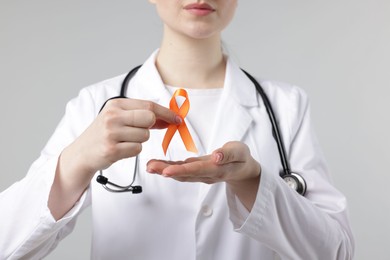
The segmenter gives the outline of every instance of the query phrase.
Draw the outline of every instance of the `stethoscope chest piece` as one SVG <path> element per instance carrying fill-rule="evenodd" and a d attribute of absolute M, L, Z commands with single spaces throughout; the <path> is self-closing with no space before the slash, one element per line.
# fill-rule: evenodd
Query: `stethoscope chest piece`
<path fill-rule="evenodd" d="M 290 174 L 283 175 L 282 178 L 286 183 L 286 184 L 301 195 L 305 195 L 306 191 L 306 183 L 303 177 L 300 175 L 296 173 L 291 172 Z"/>

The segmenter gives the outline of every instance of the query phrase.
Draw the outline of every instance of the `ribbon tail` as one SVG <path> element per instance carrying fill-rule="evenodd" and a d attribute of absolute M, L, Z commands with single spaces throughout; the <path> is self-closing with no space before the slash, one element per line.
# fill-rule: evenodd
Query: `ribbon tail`
<path fill-rule="evenodd" d="M 178 128 L 178 130 L 185 146 L 187 150 L 195 153 L 198 153 L 198 151 L 193 140 L 189 131 L 184 121 L 183 122 Z"/>
<path fill-rule="evenodd" d="M 177 126 L 175 125 L 170 125 L 167 130 L 163 140 L 162 145 L 164 153 L 165 156 L 167 151 L 167 150 L 170 143 L 177 129 Z"/>

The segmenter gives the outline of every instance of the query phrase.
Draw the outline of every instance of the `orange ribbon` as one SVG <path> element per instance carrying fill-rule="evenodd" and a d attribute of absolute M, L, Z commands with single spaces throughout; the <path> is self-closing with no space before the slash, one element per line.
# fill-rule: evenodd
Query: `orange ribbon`
<path fill-rule="evenodd" d="M 182 123 L 179 125 L 175 125 L 171 124 L 168 128 L 163 140 L 162 146 L 164 151 L 165 156 L 168 147 L 176 131 L 178 130 L 185 146 L 187 150 L 196 153 L 198 152 L 193 140 L 184 120 L 189 111 L 190 105 L 187 92 L 183 89 L 177 89 L 174 93 L 170 101 L 170 109 L 179 115 L 182 119 Z M 181 96 L 185 98 L 185 100 L 179 109 L 176 99 L 177 96 Z"/>

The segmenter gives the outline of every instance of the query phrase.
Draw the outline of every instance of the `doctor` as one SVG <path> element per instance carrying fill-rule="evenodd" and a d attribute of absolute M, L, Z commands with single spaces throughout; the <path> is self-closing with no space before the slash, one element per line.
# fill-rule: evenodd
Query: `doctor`
<path fill-rule="evenodd" d="M 279 176 L 281 165 L 271 126 L 263 103 L 252 83 L 233 61 L 222 52 L 221 31 L 231 22 L 238 0 L 215 0 L 205 1 L 183 0 L 149 0 L 155 5 L 164 25 L 164 34 L 160 48 L 151 55 L 131 80 L 126 95 L 130 98 L 110 100 L 99 114 L 99 109 L 106 100 L 119 94 L 124 75 L 84 88 L 77 97 L 68 103 L 65 115 L 37 161 L 32 165 L 26 177 L 0 194 L 0 204 L 2 209 L 0 227 L 0 259 L 39 259 L 50 253 L 62 239 L 72 231 L 79 213 L 87 206 L 92 206 L 93 224 L 92 259 L 197 259 L 201 260 L 284 259 L 353 259 L 354 243 L 349 224 L 345 197 L 332 186 L 324 159 L 311 127 L 308 100 L 303 91 L 295 86 L 267 81 L 260 81 L 272 104 L 278 119 L 291 166 L 306 179 L 308 189 L 305 196 L 301 196 L 289 187 Z M 186 151 L 179 134 L 174 135 L 165 156 L 161 144 L 167 127 L 173 124 L 180 125 L 184 119 L 198 149 L 198 154 Z M 126 184 L 131 180 L 134 167 L 136 184 L 143 185 L 143 193 L 136 195 L 125 193 L 110 193 L 94 180 L 100 169 L 113 183 Z M 167 108 L 172 94 L 179 87 L 187 90 L 191 106 L 187 117 L 183 118 Z"/>

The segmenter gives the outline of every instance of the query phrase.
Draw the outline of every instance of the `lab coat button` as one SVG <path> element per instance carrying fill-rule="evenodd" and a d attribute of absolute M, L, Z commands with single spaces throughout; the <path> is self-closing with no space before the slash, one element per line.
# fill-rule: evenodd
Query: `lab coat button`
<path fill-rule="evenodd" d="M 208 217 L 212 216 L 213 212 L 213 210 L 210 206 L 206 205 L 202 206 L 202 209 L 201 209 L 203 216 Z"/>

